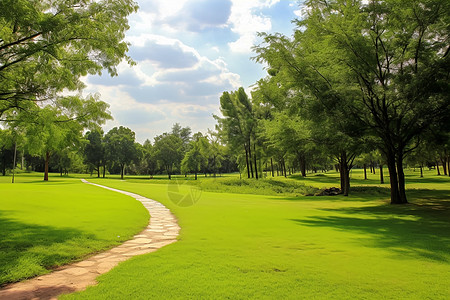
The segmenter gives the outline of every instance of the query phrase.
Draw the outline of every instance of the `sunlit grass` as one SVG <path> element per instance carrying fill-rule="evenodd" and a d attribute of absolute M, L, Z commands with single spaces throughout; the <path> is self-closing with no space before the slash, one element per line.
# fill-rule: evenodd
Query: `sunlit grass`
<path fill-rule="evenodd" d="M 312 298 L 367 299 L 447 299 L 450 292 L 450 178 L 434 176 L 431 170 L 422 178 L 412 171 L 408 171 L 408 194 L 411 204 L 402 206 L 389 205 L 388 184 L 380 185 L 375 174 L 364 181 L 361 170 L 353 170 L 352 177 L 354 189 L 350 196 L 323 197 L 255 195 L 204 191 L 196 205 L 180 208 L 169 198 L 170 182 L 132 179 L 124 181 L 109 179 L 92 179 L 92 181 L 141 194 L 161 202 L 170 208 L 178 218 L 182 229 L 179 241 L 156 252 L 131 259 L 99 278 L 100 284 L 81 293 L 70 295 L 68 299 L 248 299 L 308 299 Z M 308 175 L 306 179 L 295 177 L 286 180 L 323 187 L 339 186 L 338 173 Z M 204 182 L 215 179 L 207 177 Z"/>
<path fill-rule="evenodd" d="M 52 175 L 49 182 L 43 182 L 41 174 L 24 174 L 16 176 L 16 183 L 10 184 L 11 177 L 0 177 L 0 284 L 19 280 L 48 272 L 52 268 L 82 258 L 91 253 L 103 250 L 118 244 L 128 239 L 141 230 L 148 222 L 148 213 L 139 202 L 130 197 L 81 183 L 79 179 L 66 178 Z"/>

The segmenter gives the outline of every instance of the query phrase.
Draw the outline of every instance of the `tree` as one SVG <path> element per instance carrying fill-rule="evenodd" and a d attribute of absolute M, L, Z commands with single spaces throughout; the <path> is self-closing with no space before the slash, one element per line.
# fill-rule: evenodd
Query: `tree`
<path fill-rule="evenodd" d="M 144 150 L 143 157 L 143 163 L 145 170 L 146 168 L 146 173 L 150 175 L 150 179 L 152 179 L 154 174 L 156 173 L 158 165 L 157 162 L 155 147 L 154 146 L 153 147 L 151 143 L 148 139 L 144 142 L 143 147 L 143 152 Z"/>
<path fill-rule="evenodd" d="M 121 126 L 119 127 L 114 127 L 105 135 L 104 139 L 106 156 L 110 162 L 117 163 L 120 167 L 121 180 L 123 178 L 126 165 L 130 164 L 132 161 L 137 160 L 138 156 L 137 150 L 135 146 L 135 133 L 131 129 Z"/>
<path fill-rule="evenodd" d="M 124 59 L 131 63 L 131 59 L 126 54 L 129 45 L 123 41 L 128 25 L 127 16 L 138 9 L 135 2 L 131 0 L 112 1 L 78 0 L 35 1 L 17 0 L 1 0 L 0 8 L 0 117 L 6 112 L 12 109 L 19 111 L 34 109 L 36 101 L 44 101 L 55 98 L 63 89 L 74 90 L 81 89 L 84 85 L 79 78 L 88 74 L 100 74 L 104 70 L 113 75 L 117 74 L 116 66 Z"/>
<path fill-rule="evenodd" d="M 256 48 L 259 60 L 269 62 L 270 66 L 287 70 L 300 89 L 313 96 L 331 115 L 338 114 L 345 121 L 358 125 L 359 133 L 364 132 L 374 137 L 380 150 L 386 159 L 390 175 L 391 197 L 391 204 L 407 203 L 403 167 L 403 159 L 414 148 L 415 142 L 423 132 L 433 124 L 439 124 L 444 119 L 448 120 L 450 105 L 450 59 L 448 42 L 450 6 L 447 0 L 415 1 L 406 7 L 403 2 L 394 0 L 376 1 L 351 1 L 337 0 L 333 1 L 311 0 L 306 2 L 306 15 L 303 20 L 297 22 L 297 27 L 293 41 L 281 35 L 264 35 L 269 51 L 261 47 Z M 352 131 L 345 132 L 352 136 Z"/>
<path fill-rule="evenodd" d="M 80 148 L 82 143 L 82 134 L 83 130 L 97 127 L 111 117 L 108 111 L 109 104 L 98 100 L 98 96 L 90 96 L 84 99 L 79 96 L 70 96 L 68 97 L 59 97 L 52 103 L 41 108 L 39 108 L 19 114 L 14 124 L 23 131 L 26 137 L 25 147 L 28 153 L 43 156 L 45 160 L 44 181 L 48 181 L 48 171 L 50 159 L 52 155 L 69 147 L 76 148 Z"/>
<path fill-rule="evenodd" d="M 200 170 L 201 170 L 202 166 L 206 165 L 207 159 L 207 157 L 203 156 L 201 152 L 201 144 L 199 139 L 192 141 L 191 144 L 190 150 L 186 153 L 182 161 L 181 162 L 181 171 L 184 173 L 189 173 L 191 172 L 195 174 L 195 180 L 197 180 L 197 175 Z"/>
<path fill-rule="evenodd" d="M 155 151 L 155 156 L 162 167 L 164 168 L 168 175 L 169 180 L 172 174 L 174 165 L 178 165 L 181 161 L 183 157 L 182 146 L 183 148 L 183 140 L 179 136 L 172 134 L 167 133 L 163 133 L 162 135 L 155 137 L 154 147 Z"/>
<path fill-rule="evenodd" d="M 101 166 L 104 166 L 105 158 L 105 147 L 103 141 L 103 132 L 100 130 L 96 130 L 94 131 L 90 131 L 85 134 L 85 138 L 88 142 L 84 149 L 85 162 L 89 164 L 93 169 L 97 171 L 97 177 L 100 177 L 100 170 Z"/>
<path fill-rule="evenodd" d="M 256 176 L 258 179 L 256 152 L 254 157 L 251 151 L 255 152 L 255 146 L 252 142 L 255 137 L 255 132 L 256 120 L 253 113 L 252 104 L 245 91 L 241 86 L 237 91 L 230 93 L 225 91 L 220 98 L 221 112 L 224 118 L 214 116 L 218 122 L 222 138 L 236 149 L 241 148 L 245 151 L 245 155 L 248 177 L 248 178 Z M 255 173 L 253 171 L 253 161 L 254 163 Z"/>
<path fill-rule="evenodd" d="M 14 145 L 13 136 L 11 130 L 4 130 L 0 129 L 0 169 L 3 176 L 7 175 L 6 174 L 6 170 L 9 169 L 13 168 Z"/>

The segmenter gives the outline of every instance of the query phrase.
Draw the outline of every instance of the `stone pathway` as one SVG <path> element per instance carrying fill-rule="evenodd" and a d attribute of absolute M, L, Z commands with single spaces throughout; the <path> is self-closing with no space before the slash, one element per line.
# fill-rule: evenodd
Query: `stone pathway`
<path fill-rule="evenodd" d="M 151 216 L 149 224 L 146 229 L 121 245 L 110 250 L 93 256 L 83 261 L 61 267 L 51 273 L 44 275 L 25 281 L 8 285 L 0 290 L 0 300 L 25 299 L 56 299 L 57 295 L 83 290 L 88 286 L 97 284 L 95 278 L 101 274 L 108 272 L 120 262 L 128 259 L 133 256 L 154 252 L 158 249 L 164 246 L 175 242 L 180 229 L 177 223 L 176 219 L 166 207 L 160 203 L 141 196 L 136 194 L 115 189 L 92 183 L 82 179 L 84 183 L 90 184 L 130 196 L 141 202 L 148 210 Z"/>

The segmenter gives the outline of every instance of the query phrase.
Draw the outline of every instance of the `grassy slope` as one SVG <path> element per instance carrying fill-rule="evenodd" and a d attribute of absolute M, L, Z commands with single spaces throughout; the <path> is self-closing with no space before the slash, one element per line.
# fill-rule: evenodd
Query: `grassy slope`
<path fill-rule="evenodd" d="M 47 268 L 58 266 L 83 257 L 90 253 L 96 252 L 118 244 L 128 239 L 148 224 L 148 211 L 137 201 L 130 197 L 81 183 L 79 179 L 63 179 L 56 177 L 50 178 L 50 182 L 43 182 L 41 175 L 28 175 L 24 174 L 17 177 L 15 184 L 11 184 L 9 177 L 0 178 L 0 284 L 19 280 L 48 272 Z"/>
<path fill-rule="evenodd" d="M 419 178 L 410 173 L 408 178 L 412 188 L 433 188 L 437 191 L 412 190 L 408 192 L 412 205 L 393 206 L 387 205 L 388 191 L 376 186 L 361 188 L 349 197 L 281 197 L 204 192 L 195 206 L 177 207 L 168 198 L 168 185 L 161 182 L 154 184 L 140 180 L 121 181 L 115 180 L 97 180 L 97 182 L 141 194 L 162 202 L 175 213 L 182 228 L 180 241 L 151 254 L 135 257 L 100 277 L 100 284 L 84 292 L 67 296 L 68 299 L 85 299 L 240 298 L 302 298 L 445 299 L 450 293 L 450 179 L 441 177 Z M 299 179 L 320 186 L 336 186 L 336 174 Z M 365 184 L 378 185 L 374 175 L 371 181 L 361 181 Z M 356 184 L 361 171 L 355 171 L 353 177 Z"/>

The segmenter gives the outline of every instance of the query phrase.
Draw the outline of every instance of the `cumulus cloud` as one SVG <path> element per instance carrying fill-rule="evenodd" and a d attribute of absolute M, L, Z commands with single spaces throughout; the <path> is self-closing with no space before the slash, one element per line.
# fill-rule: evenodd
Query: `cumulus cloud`
<path fill-rule="evenodd" d="M 246 1 L 232 0 L 233 2 L 232 10 L 230 18 L 231 30 L 239 34 L 239 39 L 229 43 L 229 46 L 232 51 L 240 53 L 251 53 L 251 47 L 255 44 L 257 36 L 257 32 L 261 32 L 270 31 L 272 27 L 271 21 L 269 17 L 265 16 L 260 11 L 265 8 L 269 8 L 279 2 L 279 0 L 250 0 Z"/>
<path fill-rule="evenodd" d="M 132 46 L 128 54 L 136 61 L 143 61 L 147 60 L 155 63 L 158 68 L 186 68 L 193 67 L 198 61 L 196 54 L 183 48 L 181 43 L 177 41 L 171 44 L 166 44 L 158 40 L 147 40 L 143 46 Z"/>
<path fill-rule="evenodd" d="M 183 9 L 183 14 L 171 18 L 168 21 L 172 26 L 195 32 L 201 31 L 208 28 L 222 28 L 227 26 L 227 22 L 231 12 L 231 8 L 232 4 L 230 0 L 217 0 L 213 1 L 209 0 L 193 0 L 185 3 Z"/>
<path fill-rule="evenodd" d="M 108 131 L 112 127 L 121 125 L 130 127 L 136 133 L 137 139 L 141 142 L 171 129 L 173 123 L 178 122 L 185 126 L 190 126 L 194 132 L 214 128 L 215 121 L 210 115 L 219 113 L 219 99 L 222 92 L 235 90 L 244 83 L 248 86 L 253 83 L 261 76 L 260 68 L 255 66 L 249 59 L 251 48 L 257 42 L 256 35 L 257 31 L 269 31 L 280 24 L 275 19 L 285 19 L 279 8 L 291 7 L 287 3 L 276 5 L 281 0 L 137 0 L 141 9 L 129 19 L 130 29 L 127 33 L 126 41 L 130 43 L 129 55 L 138 63 L 133 66 L 122 64 L 118 66 L 119 77 L 110 78 L 106 75 L 100 76 L 87 76 L 85 80 L 87 86 L 86 93 L 101 93 L 101 99 L 111 105 L 110 109 L 116 120 L 107 123 L 104 129 Z"/>

